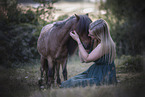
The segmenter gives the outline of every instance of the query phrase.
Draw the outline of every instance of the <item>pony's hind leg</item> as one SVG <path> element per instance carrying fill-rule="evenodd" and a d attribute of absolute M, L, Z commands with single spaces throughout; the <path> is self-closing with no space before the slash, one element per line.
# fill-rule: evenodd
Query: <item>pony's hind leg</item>
<path fill-rule="evenodd" d="M 41 59 L 41 63 L 40 70 L 41 74 L 39 82 L 39 86 L 42 86 L 43 81 L 44 77 L 44 70 L 46 73 L 47 69 L 46 71 L 47 61 L 42 55 L 41 57 L 40 61 Z"/>
<path fill-rule="evenodd" d="M 51 57 L 49 57 L 47 58 L 48 62 L 48 74 L 47 72 L 48 76 L 48 84 L 47 82 L 48 89 L 51 85 L 52 84 L 54 83 L 54 79 L 55 69 L 55 65 L 53 63 L 55 62 L 53 62 Z"/>

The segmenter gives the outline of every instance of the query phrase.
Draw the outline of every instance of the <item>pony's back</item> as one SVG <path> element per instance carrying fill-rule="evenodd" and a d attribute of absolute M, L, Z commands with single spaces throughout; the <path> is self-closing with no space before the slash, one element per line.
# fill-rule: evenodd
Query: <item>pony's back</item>
<path fill-rule="evenodd" d="M 45 26 L 42 28 L 40 35 L 41 33 L 41 35 L 44 34 L 50 30 L 51 27 L 52 29 L 53 25 L 54 24 L 49 24 Z"/>

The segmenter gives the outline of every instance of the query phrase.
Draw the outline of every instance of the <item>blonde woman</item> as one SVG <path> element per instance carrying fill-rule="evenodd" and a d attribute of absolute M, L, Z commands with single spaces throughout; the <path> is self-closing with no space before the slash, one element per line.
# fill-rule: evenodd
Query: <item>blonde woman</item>
<path fill-rule="evenodd" d="M 108 25 L 106 21 L 102 19 L 100 19 L 90 24 L 89 31 L 89 35 L 94 41 L 94 49 L 89 53 L 85 50 L 78 35 L 76 31 L 70 32 L 70 36 L 78 43 L 80 55 L 83 61 L 86 62 L 93 62 L 95 63 L 91 66 L 84 72 L 71 78 L 70 79 L 63 82 L 62 81 L 61 87 L 67 88 L 71 87 L 75 87 L 79 86 L 84 87 L 90 85 L 88 86 L 97 85 L 104 85 L 115 84 L 117 83 L 116 76 L 115 66 L 114 62 L 116 49 L 115 51 L 115 44 L 111 37 L 109 30 Z"/>

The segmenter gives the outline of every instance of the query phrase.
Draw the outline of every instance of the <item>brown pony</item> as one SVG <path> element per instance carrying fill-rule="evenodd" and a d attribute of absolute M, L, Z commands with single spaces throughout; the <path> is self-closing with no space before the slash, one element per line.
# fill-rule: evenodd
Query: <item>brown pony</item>
<path fill-rule="evenodd" d="M 37 47 L 38 51 L 41 56 L 41 69 L 40 67 L 41 73 L 41 82 L 42 80 L 42 79 L 44 71 L 45 71 L 46 80 L 46 84 L 49 86 L 54 82 L 54 78 L 55 72 L 56 70 L 57 82 L 59 85 L 61 82 L 59 75 L 59 73 L 60 65 L 62 65 L 63 74 L 64 80 L 67 80 L 67 69 L 66 67 L 68 55 L 72 55 L 76 49 L 77 47 L 77 43 L 70 37 L 69 32 L 73 30 L 77 30 L 76 31 L 79 35 L 83 45 L 84 45 L 85 49 L 89 49 L 91 44 L 90 45 L 91 41 L 89 36 L 88 38 L 88 33 L 89 24 L 92 22 L 88 15 L 77 15 L 69 17 L 69 18 L 62 21 L 54 22 L 53 24 L 49 24 L 43 27 L 37 42 Z"/>

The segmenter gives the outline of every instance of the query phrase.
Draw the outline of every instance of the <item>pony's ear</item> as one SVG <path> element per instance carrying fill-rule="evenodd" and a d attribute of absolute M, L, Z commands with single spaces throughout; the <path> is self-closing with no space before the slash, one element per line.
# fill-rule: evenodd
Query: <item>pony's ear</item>
<path fill-rule="evenodd" d="M 90 16 L 88 15 L 90 14 L 86 13 L 87 16 Z"/>
<path fill-rule="evenodd" d="M 75 16 L 77 19 L 78 20 L 81 18 L 79 16 L 75 14 Z"/>

